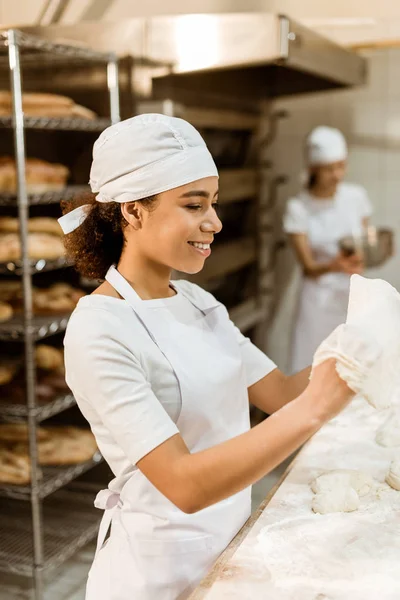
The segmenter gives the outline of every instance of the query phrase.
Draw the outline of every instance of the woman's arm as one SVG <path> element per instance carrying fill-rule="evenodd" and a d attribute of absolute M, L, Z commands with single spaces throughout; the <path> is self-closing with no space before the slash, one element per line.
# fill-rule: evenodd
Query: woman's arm
<path fill-rule="evenodd" d="M 322 263 L 315 261 L 312 252 L 307 235 L 302 233 L 289 234 L 289 238 L 305 275 L 312 278 L 317 278 L 327 273 L 338 272 L 343 272 L 349 274 L 362 273 L 362 263 L 357 255 L 348 257 L 338 254 L 333 260 Z"/>
<path fill-rule="evenodd" d="M 309 367 L 291 376 L 286 376 L 280 369 L 275 369 L 267 375 L 248 388 L 249 398 L 250 403 L 269 415 L 274 413 L 293 400 L 302 394 L 308 385 L 311 367 Z"/>
<path fill-rule="evenodd" d="M 138 467 L 160 492 L 184 512 L 194 513 L 235 494 L 259 480 L 294 452 L 328 420 L 336 415 L 350 400 L 353 394 L 342 380 L 337 376 L 334 360 L 329 360 L 316 369 L 312 380 L 304 393 L 269 418 L 246 433 L 203 451 L 191 454 L 180 435 L 176 435 L 159 446 L 138 462 Z"/>

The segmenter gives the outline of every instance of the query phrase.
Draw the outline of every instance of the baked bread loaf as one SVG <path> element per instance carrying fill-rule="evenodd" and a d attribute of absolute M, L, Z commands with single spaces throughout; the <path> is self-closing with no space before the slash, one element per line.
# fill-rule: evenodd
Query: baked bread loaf
<path fill-rule="evenodd" d="M 56 371 L 63 370 L 64 366 L 64 356 L 62 350 L 45 344 L 36 345 L 35 354 L 36 366 L 41 369 L 45 370 Z"/>
<path fill-rule="evenodd" d="M 96 440 L 93 435 L 89 430 L 73 427 L 47 427 L 46 432 L 50 435 L 50 440 L 43 443 L 39 442 L 39 461 L 41 465 L 51 466 L 73 464 L 77 464 L 92 459 L 97 450 Z"/>
<path fill-rule="evenodd" d="M 57 219 L 49 217 L 33 217 L 28 220 L 28 231 L 32 233 L 46 233 L 62 237 L 63 233 Z M 0 232 L 9 233 L 19 233 L 19 221 L 17 218 L 9 217 L 0 217 Z"/>
<path fill-rule="evenodd" d="M 94 112 L 86 108 L 76 104 L 73 99 L 62 95 L 43 93 L 24 93 L 22 99 L 23 109 L 25 116 L 63 117 L 72 118 L 75 116 L 80 118 L 89 119 L 97 118 Z M 6 91 L 0 91 L 0 116 L 9 116 L 12 112 L 12 97 L 10 92 Z M 78 113 L 73 113 L 77 109 Z"/>
<path fill-rule="evenodd" d="M 28 425 L 25 423 L 5 423 L 0 425 L 0 443 L 9 442 L 28 442 L 29 438 L 29 434 Z M 37 438 L 39 441 L 49 439 L 49 433 L 45 429 L 41 427 L 37 427 Z"/>
<path fill-rule="evenodd" d="M 11 305 L 7 303 L 0 301 L 0 322 L 4 322 L 7 321 L 12 318 L 13 314 L 13 309 Z"/>
<path fill-rule="evenodd" d="M 4 484 L 19 485 L 28 485 L 30 482 L 30 462 L 28 456 L 22 456 L 5 447 L 0 447 L 0 483 Z"/>
<path fill-rule="evenodd" d="M 17 369 L 18 368 L 14 365 L 6 364 L 0 364 L 0 386 L 2 386 L 6 385 L 12 381 L 16 373 Z"/>
<path fill-rule="evenodd" d="M 65 187 L 70 173 L 68 168 L 61 164 L 49 162 L 34 158 L 26 158 L 26 184 L 28 193 L 44 193 L 50 191 L 60 191 Z M 12 156 L 0 156 L 0 192 L 7 193 L 15 193 L 17 189 L 17 176 L 15 160 Z"/>
<path fill-rule="evenodd" d="M 30 259 L 37 260 L 43 259 L 48 260 L 55 260 L 64 256 L 64 247 L 62 239 L 58 236 L 45 233 L 29 233 L 28 240 L 28 254 Z M 0 262 L 17 261 L 21 259 L 21 249 L 19 235 L 15 233 L 0 233 Z"/>

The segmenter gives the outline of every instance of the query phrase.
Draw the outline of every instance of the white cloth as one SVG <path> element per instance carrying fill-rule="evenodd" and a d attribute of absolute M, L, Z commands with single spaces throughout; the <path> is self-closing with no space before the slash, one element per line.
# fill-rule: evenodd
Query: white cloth
<path fill-rule="evenodd" d="M 344 236 L 362 233 L 362 220 L 371 215 L 372 209 L 365 189 L 358 185 L 341 182 L 333 199 L 316 199 L 305 190 L 296 197 L 289 200 L 284 218 L 284 230 L 290 234 L 303 234 L 307 235 L 314 259 L 319 263 L 329 262 L 339 253 L 339 240 Z M 350 277 L 343 273 L 329 273 L 314 279 L 306 277 L 302 280 L 295 320 L 292 343 L 290 372 L 295 373 L 311 364 L 314 353 L 318 346 L 337 326 L 345 321 L 349 293 Z"/>
<path fill-rule="evenodd" d="M 86 600 L 155 600 L 185 600 L 250 515 L 251 495 L 248 488 L 221 502 L 193 514 L 185 514 L 159 492 L 139 469 L 133 469 L 133 462 L 160 443 L 160 411 L 154 407 L 157 400 L 164 415 L 164 434 L 178 430 L 189 449 L 197 452 L 243 433 L 250 428 L 247 386 L 270 372 L 274 365 L 235 330 L 224 307 L 211 295 L 188 283 L 179 282 L 175 285 L 178 295 L 164 300 L 143 301 L 113 266 L 105 277 L 124 300 L 93 296 L 90 301 L 113 301 L 109 309 L 117 318 L 110 327 L 105 353 L 93 346 L 94 341 L 101 344 L 102 326 L 106 310 L 82 309 L 83 300 L 76 314 L 83 312 L 85 318 L 75 322 L 67 337 L 67 378 L 74 381 L 78 404 L 84 410 L 91 409 L 89 419 L 98 441 L 107 451 L 107 460 L 125 455 L 125 467 L 130 473 L 120 494 L 110 490 L 98 494 L 95 504 L 105 510 L 99 533 L 98 548 L 88 581 Z M 138 361 L 142 370 L 141 382 L 135 381 Z M 109 541 L 103 544 L 110 521 L 112 525 Z M 121 353 L 124 366 L 118 370 L 118 361 Z M 156 417 L 156 431 L 154 436 L 152 415 Z M 79 379 L 75 381 L 75 368 L 79 373 Z M 88 319 L 93 328 L 85 327 Z M 143 398 L 143 385 L 147 390 Z"/>
<path fill-rule="evenodd" d="M 381 409 L 390 406 L 397 393 L 400 382 L 400 294 L 389 284 L 382 280 L 370 280 L 354 274 L 351 279 L 350 297 L 346 324 L 339 327 L 318 349 L 314 358 L 314 367 L 328 358 L 336 358 L 338 375 L 346 381 L 351 389 L 365 398 L 373 407 Z"/>
<path fill-rule="evenodd" d="M 325 126 L 319 126 L 312 131 L 307 138 L 306 143 L 306 159 L 309 166 L 323 165 L 345 160 L 348 154 L 346 141 L 342 133 L 337 129 Z"/>
<path fill-rule="evenodd" d="M 89 422 L 96 437 L 100 450 L 116 477 L 110 485 L 111 490 L 119 492 L 135 470 L 135 464 L 144 456 L 178 431 L 175 421 L 179 410 L 179 387 L 170 364 L 151 339 L 126 301 L 100 295 L 89 295 L 80 300 L 69 322 L 65 338 L 65 357 L 67 381 L 83 414 Z M 197 286 L 185 281 L 172 282 L 179 293 L 168 299 L 144 301 L 147 308 L 162 316 L 167 327 L 174 322 L 196 322 L 199 318 L 199 312 L 178 290 L 184 290 L 196 300 L 206 300 L 212 296 Z M 231 324 L 241 351 L 248 387 L 276 368 L 275 364 L 267 357 Z"/>
<path fill-rule="evenodd" d="M 192 125 L 182 119 L 159 114 L 143 114 L 117 123 L 104 130 L 96 141 L 93 148 L 93 158 L 90 175 L 90 184 L 92 192 L 97 194 L 96 200 L 103 203 L 112 202 L 123 203 L 142 199 L 211 176 L 218 176 L 217 167 L 200 134 Z M 85 205 L 68 213 L 58 220 L 65 234 L 69 233 L 78 227 L 84 220 L 91 205 Z"/>

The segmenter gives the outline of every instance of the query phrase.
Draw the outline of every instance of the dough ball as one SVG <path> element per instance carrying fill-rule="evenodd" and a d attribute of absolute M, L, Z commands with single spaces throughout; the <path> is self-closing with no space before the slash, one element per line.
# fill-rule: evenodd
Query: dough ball
<path fill-rule="evenodd" d="M 345 485 L 340 485 L 333 490 L 319 493 L 314 496 L 312 504 L 312 510 L 316 513 L 325 514 L 337 512 L 351 512 L 357 510 L 360 504 L 358 493 L 352 487 Z"/>
<path fill-rule="evenodd" d="M 384 447 L 393 447 L 400 446 L 400 414 L 395 411 L 391 411 L 389 416 L 383 424 L 377 431 L 375 441 L 380 445 Z"/>
<path fill-rule="evenodd" d="M 369 474 L 354 470 L 346 470 L 336 470 L 324 473 L 318 477 L 312 482 L 311 487 L 312 491 L 317 494 L 334 492 L 336 489 L 344 487 L 350 487 L 355 490 L 358 496 L 362 497 L 368 494 L 373 484 L 373 479 Z"/>
<path fill-rule="evenodd" d="M 391 463 L 391 464 L 390 468 L 386 477 L 386 483 L 391 487 L 396 490 L 400 491 L 400 460 L 396 460 Z"/>

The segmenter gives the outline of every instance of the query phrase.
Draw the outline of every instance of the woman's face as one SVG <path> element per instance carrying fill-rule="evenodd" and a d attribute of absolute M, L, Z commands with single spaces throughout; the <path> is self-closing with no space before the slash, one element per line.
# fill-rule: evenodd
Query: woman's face
<path fill-rule="evenodd" d="M 331 188 L 338 185 L 343 179 L 345 175 L 346 169 L 346 161 L 339 161 L 325 165 L 316 166 L 311 169 L 311 173 L 314 173 L 316 176 L 316 183 L 319 187 L 324 188 Z"/>
<path fill-rule="evenodd" d="M 211 253 L 211 245 L 215 236 L 222 228 L 222 224 L 216 213 L 216 208 L 218 197 L 218 177 L 208 177 L 166 192 L 160 193 L 155 201 L 154 209 L 147 210 L 140 206 L 140 202 L 130 203 L 135 206 L 134 217 L 127 219 L 132 226 L 126 228 L 125 233 L 128 243 L 132 240 L 131 247 L 145 259 L 159 265 L 190 274 L 195 274 L 203 268 L 206 259 Z"/>

